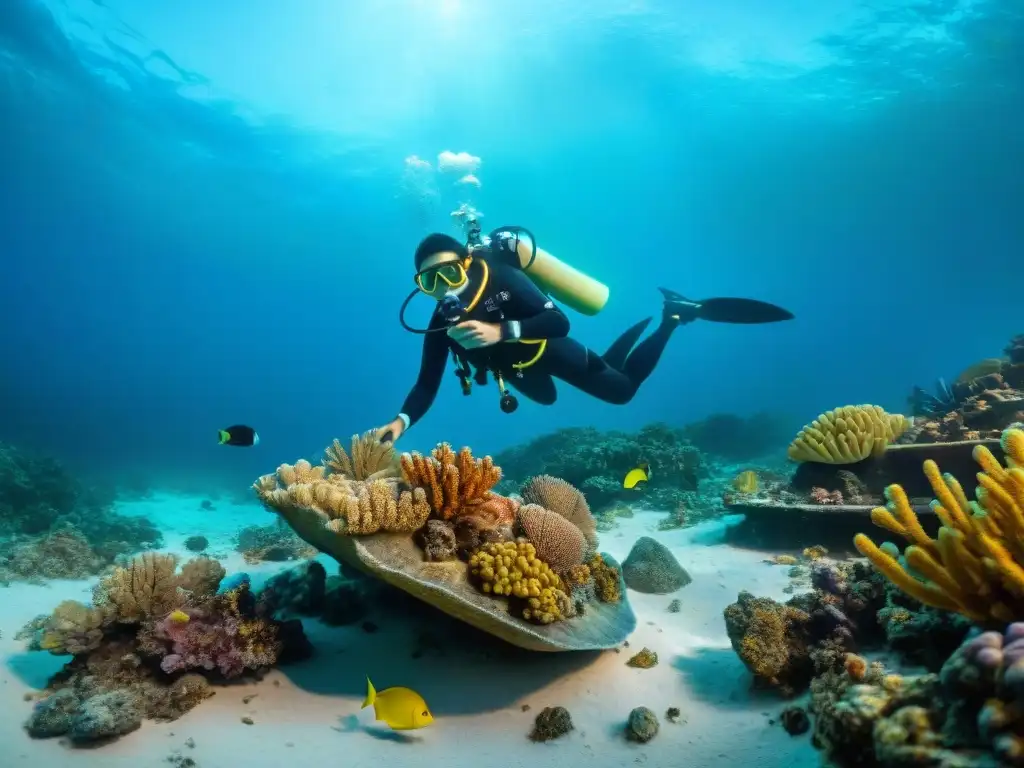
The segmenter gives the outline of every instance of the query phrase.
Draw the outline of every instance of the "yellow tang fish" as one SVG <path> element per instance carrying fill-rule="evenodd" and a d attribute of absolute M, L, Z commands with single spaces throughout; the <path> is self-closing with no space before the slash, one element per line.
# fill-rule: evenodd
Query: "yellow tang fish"
<path fill-rule="evenodd" d="M 623 488 L 630 490 L 643 488 L 641 484 L 645 484 L 650 480 L 651 473 L 649 464 L 644 463 L 628 471 L 623 481 Z"/>
<path fill-rule="evenodd" d="M 433 718 L 423 698 L 412 689 L 401 687 L 392 687 L 378 693 L 367 676 L 367 695 L 361 709 L 373 705 L 376 720 L 382 721 L 394 730 L 411 730 L 425 727 L 433 723 Z"/>

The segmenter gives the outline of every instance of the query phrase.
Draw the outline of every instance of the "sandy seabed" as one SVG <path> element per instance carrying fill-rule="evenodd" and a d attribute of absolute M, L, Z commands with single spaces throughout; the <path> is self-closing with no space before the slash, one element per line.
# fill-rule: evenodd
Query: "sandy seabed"
<path fill-rule="evenodd" d="M 0 766 L 133 768 L 166 767 L 175 754 L 193 759 L 198 768 L 268 768 L 292 764 L 371 768 L 387 765 L 475 768 L 617 767 L 621 766 L 799 768 L 819 765 L 808 736 L 790 737 L 776 721 L 784 702 L 751 692 L 749 675 L 730 647 L 721 613 L 741 589 L 782 600 L 788 570 L 763 563 L 765 555 L 721 543 L 727 520 L 678 531 L 656 532 L 660 514 L 640 513 L 602 536 L 601 549 L 622 561 L 638 536 L 651 535 L 668 545 L 694 581 L 675 595 L 657 596 L 628 592 L 639 623 L 622 652 L 543 654 L 523 652 L 469 630 L 431 609 L 420 610 L 398 598 L 369 617 L 379 629 L 369 634 L 362 626 L 328 627 L 310 619 L 303 622 L 316 653 L 312 659 L 271 671 L 262 680 L 218 688 L 217 694 L 174 723 L 145 722 L 140 730 L 99 748 L 71 748 L 63 740 L 31 740 L 21 727 L 32 709 L 25 696 L 41 688 L 68 658 L 26 651 L 13 637 L 27 621 L 67 598 L 89 602 L 93 582 L 62 581 L 43 586 L 16 584 L 0 591 Z M 189 556 L 182 545 L 187 535 L 204 534 L 229 573 L 248 571 L 255 587 L 290 564 L 246 565 L 232 547 L 232 536 L 240 526 L 267 523 L 273 518 L 259 506 L 217 503 L 215 511 L 200 511 L 198 497 L 162 496 L 121 505 L 121 513 L 148 515 L 165 533 L 166 550 Z M 394 685 L 409 686 L 424 695 L 436 719 L 431 728 L 400 734 L 373 720 L 372 709 L 360 711 L 368 674 L 379 691 Z M 548 743 L 532 743 L 527 737 L 537 713 L 546 706 L 565 706 L 576 727 L 569 735 Z M 659 734 L 648 744 L 631 743 L 624 738 L 624 723 L 632 707 L 647 706 L 662 720 Z M 629 656 L 645 646 L 658 653 L 660 664 L 649 671 L 625 666 Z M 432 646 L 413 654 L 425 632 L 436 639 Z M 670 706 L 682 711 L 678 724 L 663 718 Z M 682 601 L 680 613 L 666 610 L 673 597 Z M 330 573 L 337 572 L 332 560 L 322 560 Z"/>

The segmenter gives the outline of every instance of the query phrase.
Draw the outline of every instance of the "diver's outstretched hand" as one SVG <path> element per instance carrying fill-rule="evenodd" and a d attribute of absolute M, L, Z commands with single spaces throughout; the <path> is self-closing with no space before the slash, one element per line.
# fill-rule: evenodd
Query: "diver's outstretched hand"
<path fill-rule="evenodd" d="M 378 428 L 375 432 L 375 436 L 378 442 L 394 444 L 401 436 L 405 430 L 405 422 L 400 418 L 396 418 L 390 423 Z"/>

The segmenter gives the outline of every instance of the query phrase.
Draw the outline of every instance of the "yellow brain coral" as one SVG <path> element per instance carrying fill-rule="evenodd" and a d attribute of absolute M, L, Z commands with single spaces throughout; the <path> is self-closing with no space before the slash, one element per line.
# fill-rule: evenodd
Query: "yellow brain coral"
<path fill-rule="evenodd" d="M 897 560 L 880 549 L 865 534 L 858 534 L 853 541 L 858 550 L 903 591 L 927 605 L 963 614 L 974 621 L 999 625 L 1024 617 L 1024 430 L 1013 428 L 1005 430 L 1001 440 L 1007 463 L 1003 467 L 985 446 L 975 446 L 973 456 L 981 468 L 974 501 L 969 501 L 960 483 L 950 474 L 942 474 L 933 460 L 925 461 L 923 469 L 937 498 L 930 504 L 942 523 L 936 540 L 926 534 L 901 485 L 887 487 L 888 507 L 872 510 L 872 522 L 911 542 L 904 554 L 908 566 L 928 580 L 922 582 L 906 571 Z"/>
<path fill-rule="evenodd" d="M 900 436 L 910 426 L 906 416 L 889 414 L 880 407 L 872 405 L 858 405 L 838 408 L 824 413 L 801 430 L 788 449 L 789 458 L 796 461 L 810 461 L 835 464 L 855 463 L 873 455 L 879 455 L 884 452 L 888 444 Z"/>
<path fill-rule="evenodd" d="M 423 488 L 432 511 L 441 519 L 449 520 L 461 513 L 466 506 L 481 503 L 488 499 L 491 489 L 501 480 L 501 471 L 490 456 L 479 459 L 474 458 L 470 449 L 466 446 L 456 454 L 448 443 L 441 443 L 433 451 L 431 456 L 424 456 L 415 452 L 403 454 L 400 459 L 402 475 L 406 483 L 415 488 Z"/>
<path fill-rule="evenodd" d="M 519 598 L 528 602 L 522 613 L 524 618 L 541 623 L 550 623 L 565 617 L 571 603 L 564 591 L 561 579 L 548 565 L 537 557 L 536 549 L 531 543 L 521 540 L 516 542 L 506 542 L 487 544 L 473 553 L 468 560 L 470 572 L 484 593 Z"/>

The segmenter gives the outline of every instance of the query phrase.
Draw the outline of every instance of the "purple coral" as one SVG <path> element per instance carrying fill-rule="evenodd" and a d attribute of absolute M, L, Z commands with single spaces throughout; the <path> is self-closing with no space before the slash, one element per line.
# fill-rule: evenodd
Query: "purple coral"
<path fill-rule="evenodd" d="M 1024 701 L 1024 622 L 1016 622 L 1009 625 L 1004 633 L 989 631 L 980 634 L 964 643 L 961 650 L 964 660 L 974 666 L 986 677 L 993 677 L 1000 682 L 1005 692 L 1018 701 Z"/>
<path fill-rule="evenodd" d="M 171 652 L 162 659 L 161 668 L 168 673 L 192 669 L 219 670 L 224 677 L 235 677 L 242 673 L 245 667 L 238 636 L 238 620 L 232 616 L 211 622 L 193 612 L 188 622 L 179 622 L 169 617 L 158 624 L 157 634 L 169 642 Z"/>

